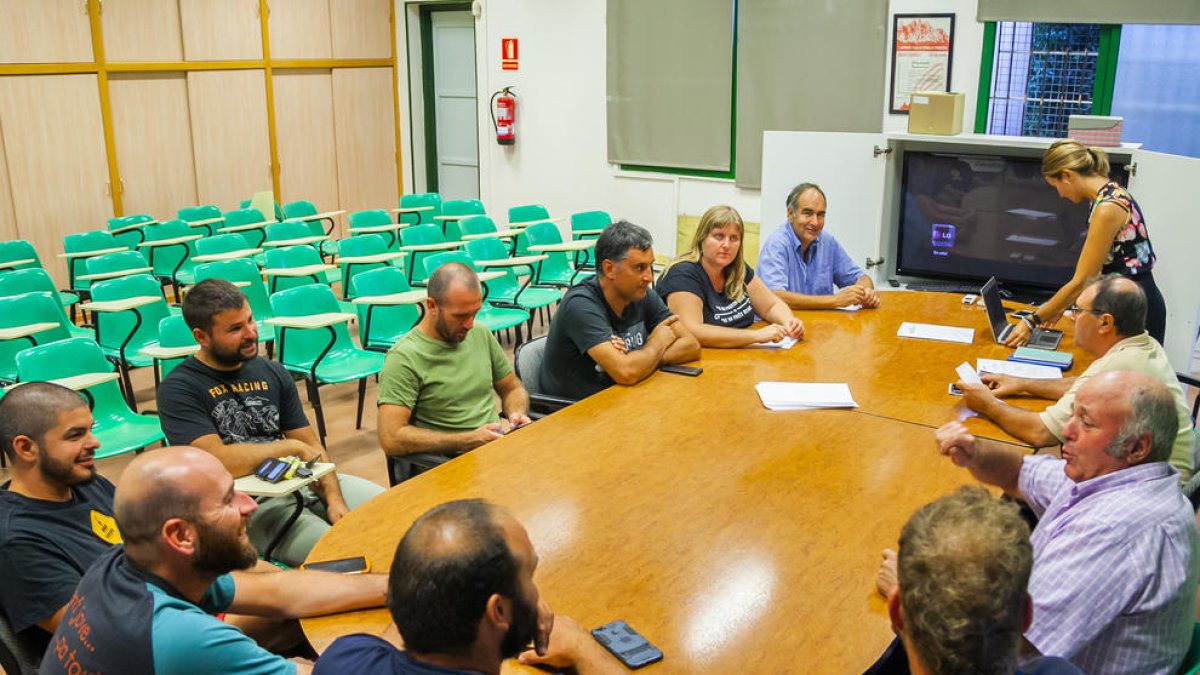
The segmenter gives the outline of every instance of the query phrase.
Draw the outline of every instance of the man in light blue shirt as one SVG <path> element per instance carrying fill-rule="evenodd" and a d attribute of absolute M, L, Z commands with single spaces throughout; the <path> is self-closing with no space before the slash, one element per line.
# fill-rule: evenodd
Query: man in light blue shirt
<path fill-rule="evenodd" d="M 826 198 L 820 187 L 811 183 L 801 183 L 790 192 L 787 199 L 787 221 L 770 234 L 762 245 L 758 262 L 757 273 L 764 284 L 793 309 L 828 309 L 858 305 L 871 309 L 879 305 L 879 298 L 869 277 L 850 257 L 831 234 L 823 233 L 826 211 Z"/>

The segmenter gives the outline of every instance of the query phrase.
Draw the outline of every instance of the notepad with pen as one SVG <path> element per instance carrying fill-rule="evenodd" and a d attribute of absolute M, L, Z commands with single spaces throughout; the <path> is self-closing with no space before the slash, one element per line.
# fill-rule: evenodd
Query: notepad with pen
<path fill-rule="evenodd" d="M 1036 349 L 1025 347 L 1019 347 L 1006 358 L 1010 361 L 1021 362 L 1056 367 L 1062 370 L 1069 369 L 1073 363 L 1073 355 L 1067 352 Z"/>

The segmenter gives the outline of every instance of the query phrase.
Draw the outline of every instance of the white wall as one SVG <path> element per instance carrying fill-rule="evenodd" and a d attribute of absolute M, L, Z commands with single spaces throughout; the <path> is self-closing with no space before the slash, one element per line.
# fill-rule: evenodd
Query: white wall
<path fill-rule="evenodd" d="M 748 222 L 760 221 L 759 191 L 737 189 L 728 181 L 620 171 L 607 163 L 605 51 L 606 45 L 605 0 L 480 0 L 476 35 L 480 110 L 480 196 L 489 211 L 502 217 L 509 206 L 527 203 L 544 203 L 554 216 L 598 208 L 643 225 L 653 233 L 659 254 L 674 254 L 676 221 L 679 215 L 698 215 L 717 202 L 733 204 Z M 957 12 L 951 89 L 967 93 L 966 127 L 973 123 L 983 26 L 974 22 L 975 0 L 892 0 L 892 13 Z M 517 143 L 513 146 L 496 145 L 486 102 L 492 93 L 511 84 L 517 93 Z M 406 161 L 405 191 L 412 190 L 414 152 L 408 119 L 407 83 L 401 80 L 402 154 Z M 500 39 L 513 36 L 520 40 L 520 71 L 501 71 L 499 57 Z M 415 11 L 405 11 L 405 0 L 397 0 L 397 28 L 402 62 L 405 58 L 403 46 L 416 31 L 405 27 L 403 19 L 415 20 Z M 906 129 L 907 117 L 886 114 L 887 86 L 879 95 L 884 130 Z M 397 67 L 398 74 L 411 72 L 406 63 Z"/>

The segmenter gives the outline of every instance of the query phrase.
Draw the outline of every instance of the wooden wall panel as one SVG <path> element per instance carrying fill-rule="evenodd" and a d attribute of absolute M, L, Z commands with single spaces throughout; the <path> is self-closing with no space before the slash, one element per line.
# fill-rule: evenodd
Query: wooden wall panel
<path fill-rule="evenodd" d="M 145 73 L 141 74 L 115 74 L 110 77 L 110 94 L 115 142 L 123 193 L 123 209 L 126 214 L 148 213 L 161 220 L 174 218 L 178 208 L 197 204 L 196 183 L 190 125 L 187 78 L 183 73 Z"/>
<path fill-rule="evenodd" d="M 240 70 L 236 71 L 200 71 L 187 73 L 189 110 L 191 115 L 193 150 L 195 160 L 198 203 L 218 205 L 223 210 L 237 208 L 239 200 L 248 199 L 256 192 L 272 190 L 266 110 L 264 75 L 262 70 Z"/>
<path fill-rule="evenodd" d="M 335 146 L 332 77 L 330 71 L 301 71 L 275 70 L 273 83 L 278 157 L 280 164 L 281 203 L 304 199 L 312 201 L 320 212 L 339 209 L 337 165 Z"/>
<path fill-rule="evenodd" d="M 183 61 L 183 54 L 179 7 L 177 2 L 160 0 L 103 0 L 101 16 L 106 61 L 112 62 L 149 61 Z"/>
<path fill-rule="evenodd" d="M 259 18 L 259 4 L 257 0 L 179 0 L 185 59 L 191 61 L 203 60 L 262 59 L 261 29 Z"/>
<path fill-rule="evenodd" d="M 1 0 L 0 5 L 0 63 L 40 63 L 93 61 L 89 20 L 86 5 L 79 0 Z"/>
<path fill-rule="evenodd" d="M 391 68 L 333 69 L 334 114 L 337 149 L 338 181 L 341 208 L 354 211 L 370 208 L 392 208 L 398 203 L 397 164 Z"/>
<path fill-rule="evenodd" d="M 62 239 L 66 234 L 104 227 L 106 219 L 112 216 L 112 205 L 106 186 L 108 174 L 96 75 L 0 76 L 0 121 L 11 183 L 14 210 L 20 237 L 32 241 L 58 284 L 65 284 L 65 269 L 55 255 L 62 251 Z"/>
<path fill-rule="evenodd" d="M 269 25 L 271 57 L 275 59 L 303 58 L 308 59 L 330 59 L 332 54 L 330 30 L 330 13 L 329 0 L 289 0 L 272 3 L 269 14 Z"/>
<path fill-rule="evenodd" d="M 335 0 L 334 8 L 331 12 L 332 44 L 334 58 L 389 58 L 391 53 L 391 25 L 389 21 L 390 0 Z"/>
<path fill-rule="evenodd" d="M 0 239 L 14 239 L 19 238 L 12 201 L 12 196 L 5 150 L 3 139 L 3 129 L 2 121 L 0 121 Z M 43 260 L 46 265 L 51 264 Z"/>

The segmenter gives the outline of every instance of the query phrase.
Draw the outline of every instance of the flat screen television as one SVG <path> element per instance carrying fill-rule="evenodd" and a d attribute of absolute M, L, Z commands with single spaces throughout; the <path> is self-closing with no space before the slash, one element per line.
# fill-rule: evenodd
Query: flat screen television
<path fill-rule="evenodd" d="M 1089 203 L 1074 204 L 1060 197 L 1040 173 L 1040 158 L 908 150 L 903 157 L 896 274 L 959 281 L 982 282 L 993 276 L 1006 284 L 1035 289 L 1056 289 L 1071 278 L 1085 239 Z M 1126 186 L 1128 175 L 1120 163 L 1114 161 L 1112 177 Z"/>

